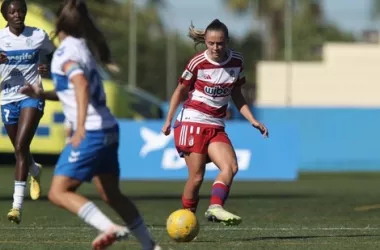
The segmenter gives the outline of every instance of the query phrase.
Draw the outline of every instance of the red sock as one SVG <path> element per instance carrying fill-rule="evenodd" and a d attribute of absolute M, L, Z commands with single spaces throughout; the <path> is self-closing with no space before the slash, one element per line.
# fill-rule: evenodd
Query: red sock
<path fill-rule="evenodd" d="M 223 206 L 228 196 L 229 192 L 229 186 L 228 186 L 223 183 L 219 182 L 215 182 L 212 187 L 210 205 L 218 205 Z"/>
<path fill-rule="evenodd" d="M 188 199 L 183 196 L 182 197 L 182 205 L 184 209 L 190 209 L 194 214 L 196 211 L 197 207 L 199 199 L 200 198 L 192 199 Z"/>

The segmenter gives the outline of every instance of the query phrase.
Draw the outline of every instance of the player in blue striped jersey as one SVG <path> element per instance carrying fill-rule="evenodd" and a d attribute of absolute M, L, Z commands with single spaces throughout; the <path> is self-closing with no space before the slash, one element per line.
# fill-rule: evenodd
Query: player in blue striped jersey
<path fill-rule="evenodd" d="M 43 30 L 37 28 L 25 26 L 24 22 L 27 12 L 27 6 L 25 0 L 3 0 L 1 7 L 1 14 L 8 24 L 6 28 L 0 30 L 0 67 L 1 89 L 1 109 L 2 121 L 15 150 L 16 162 L 14 191 L 12 208 L 8 214 L 8 219 L 13 222 L 20 223 L 26 182 L 29 171 L 31 176 L 30 196 L 34 201 L 40 197 L 41 190 L 39 181 L 41 172 L 41 166 L 35 163 L 29 149 L 32 140 L 43 113 L 45 103 L 44 100 L 31 98 L 19 92 L 20 88 L 26 83 L 40 84 L 41 78 L 38 70 L 40 59 L 40 54 L 47 55 L 52 54 L 54 47 L 47 35 Z"/>

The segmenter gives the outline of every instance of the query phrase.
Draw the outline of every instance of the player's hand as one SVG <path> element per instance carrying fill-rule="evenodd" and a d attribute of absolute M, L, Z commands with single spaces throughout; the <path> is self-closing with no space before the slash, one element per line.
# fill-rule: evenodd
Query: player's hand
<path fill-rule="evenodd" d="M 106 64 L 107 69 L 113 73 L 120 73 L 120 67 L 115 63 L 108 63 L 110 64 Z"/>
<path fill-rule="evenodd" d="M 167 120 L 162 128 L 162 130 L 161 130 L 163 134 L 165 134 L 167 136 L 170 134 L 171 130 L 171 122 L 168 121 Z"/>
<path fill-rule="evenodd" d="M 267 128 L 266 129 L 265 125 L 259 122 L 255 122 L 257 123 L 253 123 L 252 126 L 259 130 L 262 135 L 266 138 L 270 137 L 269 136 L 269 132 Z"/>
<path fill-rule="evenodd" d="M 4 64 L 4 63 L 8 62 L 8 59 L 5 53 L 4 52 L 0 52 L 0 64 Z"/>
<path fill-rule="evenodd" d="M 19 92 L 26 95 L 36 99 L 40 99 L 42 97 L 42 93 L 43 91 L 40 86 L 39 84 L 32 84 L 34 85 L 29 84 L 25 84 L 24 86 L 20 88 Z"/>
<path fill-rule="evenodd" d="M 49 75 L 49 69 L 48 65 L 44 64 L 40 64 L 38 67 L 38 71 L 41 76 L 44 77 L 48 77 Z"/>
<path fill-rule="evenodd" d="M 85 129 L 83 126 L 82 128 L 78 128 L 75 132 L 71 138 L 69 142 L 74 148 L 78 147 L 84 138 L 85 136 Z"/>

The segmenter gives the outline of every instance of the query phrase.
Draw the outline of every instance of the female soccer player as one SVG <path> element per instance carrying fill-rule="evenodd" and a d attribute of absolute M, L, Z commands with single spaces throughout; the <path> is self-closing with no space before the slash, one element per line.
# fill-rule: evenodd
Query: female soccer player
<path fill-rule="evenodd" d="M 236 225 L 241 222 L 241 218 L 225 210 L 223 206 L 228 196 L 233 179 L 238 170 L 237 159 L 232 145 L 224 129 L 224 119 L 229 100 L 231 97 L 236 106 L 247 120 L 267 138 L 268 132 L 266 127 L 254 118 L 241 92 L 241 87 L 245 82 L 243 70 L 243 58 L 241 54 L 227 48 L 229 37 L 228 30 L 225 24 L 216 19 L 208 25 L 205 31 L 196 30 L 192 25 L 189 30 L 189 36 L 194 40 L 196 44 L 205 43 L 207 49 L 193 57 L 187 65 L 171 98 L 169 111 L 162 132 L 166 135 L 170 134 L 172 120 L 183 96 L 189 94 L 186 100 L 174 126 L 174 135 L 176 147 L 180 154 L 185 160 L 188 167 L 189 176 L 184 188 L 182 199 L 182 206 L 195 212 L 199 201 L 198 195 L 204 176 L 206 163 L 212 161 L 221 170 L 212 187 L 210 206 L 204 215 L 208 220 L 222 223 L 226 225 Z"/>
<path fill-rule="evenodd" d="M 2 119 L 6 130 L 15 150 L 16 161 L 15 178 L 13 200 L 13 205 L 8 214 L 8 219 L 12 222 L 21 223 L 21 214 L 28 171 L 30 170 L 31 180 L 30 195 L 33 200 L 40 198 L 40 182 L 41 166 L 35 163 L 30 153 L 30 145 L 44 110 L 44 101 L 40 99 L 34 99 L 20 93 L 19 90 L 26 82 L 37 83 L 41 80 L 39 73 L 44 73 L 45 70 L 43 65 L 39 65 L 39 53 L 42 52 L 46 55 L 52 54 L 54 47 L 47 35 L 44 31 L 36 28 L 25 26 L 24 22 L 27 12 L 27 6 L 25 0 L 6 0 L 2 2 L 1 9 L 2 16 L 8 23 L 7 27 L 0 30 L 0 68 L 1 88 L 1 111 Z"/>
<path fill-rule="evenodd" d="M 22 88 L 22 92 L 34 97 L 52 100 L 58 100 L 62 103 L 65 116 L 73 127 L 73 133 L 70 143 L 66 145 L 61 154 L 57 164 L 48 196 L 51 202 L 77 215 L 94 228 L 98 229 L 100 233 L 92 243 L 93 249 L 104 249 L 115 242 L 128 236 L 130 230 L 141 244 L 144 250 L 157 250 L 161 249 L 153 240 L 141 216 L 132 201 L 121 193 L 119 186 L 119 164 L 118 159 L 119 137 L 119 127 L 115 118 L 106 105 L 106 97 L 93 52 L 105 63 L 109 63 L 111 59 L 110 51 L 103 35 L 96 27 L 83 0 L 66 0 L 59 10 L 56 25 L 56 34 L 61 42 L 53 56 L 51 70 L 55 86 L 55 91 L 45 91 L 35 85 L 27 85 Z M 114 224 L 106 215 L 101 212 L 95 204 L 76 192 L 80 185 L 91 180 L 93 181 L 102 199 L 110 205 L 120 216 L 125 222 L 128 228 Z M 88 44 L 92 45 L 92 53 L 90 52 Z"/>

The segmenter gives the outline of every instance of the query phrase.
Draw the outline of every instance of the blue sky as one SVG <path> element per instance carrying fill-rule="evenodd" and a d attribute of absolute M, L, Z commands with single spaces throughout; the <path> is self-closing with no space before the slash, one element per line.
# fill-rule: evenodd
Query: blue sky
<path fill-rule="evenodd" d="M 167 0 L 166 8 L 162 12 L 162 16 L 166 25 L 172 29 L 176 29 L 185 35 L 191 20 L 196 27 L 203 28 L 216 17 L 227 24 L 233 34 L 237 36 L 241 36 L 251 29 L 259 29 L 257 22 L 255 23 L 251 15 L 242 15 L 238 16 L 232 13 L 221 3 L 224 0 Z M 348 31 L 352 31 L 359 34 L 362 29 L 375 28 L 375 23 L 370 20 L 369 15 L 371 0 L 321 0 L 323 4 L 326 18 L 340 27 Z M 143 0 L 138 0 L 135 2 L 143 3 Z"/>

